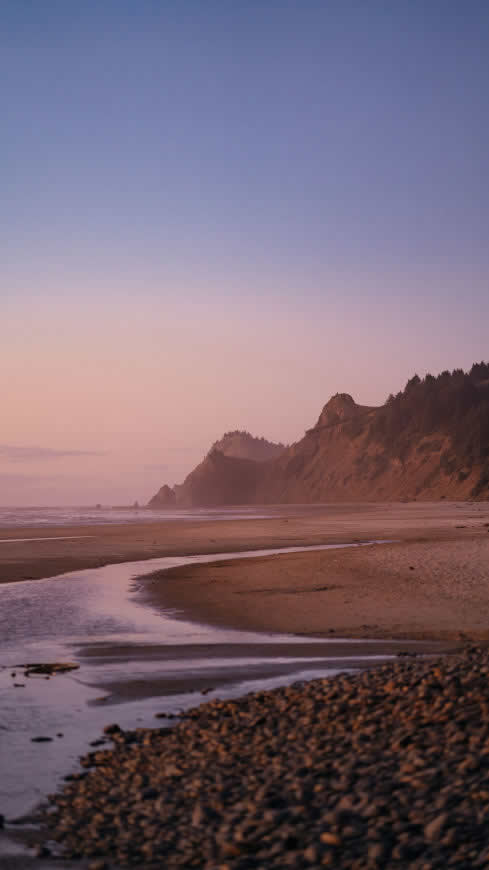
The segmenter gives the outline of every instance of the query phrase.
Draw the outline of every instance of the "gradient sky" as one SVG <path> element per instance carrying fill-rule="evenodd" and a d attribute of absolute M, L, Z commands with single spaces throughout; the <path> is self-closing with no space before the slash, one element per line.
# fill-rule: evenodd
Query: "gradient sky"
<path fill-rule="evenodd" d="M 2 0 L 0 29 L 1 153 L 0 240 L 0 505 L 144 502 L 163 482 L 179 482 L 226 429 L 244 428 L 274 440 L 295 441 L 313 424 L 331 393 L 347 391 L 360 403 L 376 404 L 403 387 L 408 377 L 488 359 L 489 287 L 489 4 L 484 0 L 296 0 L 84 0 Z"/>

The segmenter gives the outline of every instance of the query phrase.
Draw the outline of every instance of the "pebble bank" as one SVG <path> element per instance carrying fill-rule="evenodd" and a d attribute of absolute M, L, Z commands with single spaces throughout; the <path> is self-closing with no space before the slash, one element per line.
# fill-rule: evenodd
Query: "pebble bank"
<path fill-rule="evenodd" d="M 61 793 L 53 796 L 46 816 L 47 838 L 59 841 L 66 857 L 89 857 L 93 868 L 127 865 L 151 868 L 201 868 L 205 870 L 272 870 L 276 868 L 418 868 L 489 868 L 489 653 L 473 646 L 460 655 L 428 662 L 413 658 L 367 671 L 249 695 L 237 700 L 205 703 L 185 715 L 174 727 L 123 732 L 115 725 L 106 729 L 114 743 L 113 749 L 98 749 L 83 759 L 84 773 L 74 775 Z"/>

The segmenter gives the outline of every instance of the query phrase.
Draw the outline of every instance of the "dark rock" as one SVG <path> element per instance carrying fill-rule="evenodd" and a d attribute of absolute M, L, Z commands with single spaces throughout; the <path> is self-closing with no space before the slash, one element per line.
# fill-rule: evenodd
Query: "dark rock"
<path fill-rule="evenodd" d="M 117 734 L 122 732 L 122 730 L 118 724 L 116 723 L 112 723 L 114 724 L 107 725 L 104 729 L 104 734 L 110 735 Z"/>
<path fill-rule="evenodd" d="M 424 830 L 425 838 L 430 841 L 437 840 L 440 836 L 442 830 L 446 823 L 448 818 L 447 813 L 441 813 L 437 816 L 427 824 L 425 825 Z"/>
<path fill-rule="evenodd" d="M 18 667 L 25 668 L 25 676 L 36 675 L 49 675 L 66 673 L 79 668 L 78 663 L 62 663 L 58 662 L 52 663 L 40 662 L 42 663 L 31 663 L 19 665 Z"/>
<path fill-rule="evenodd" d="M 421 659 L 402 661 L 358 674 L 349 674 L 224 701 L 205 702 L 179 719 L 174 728 L 139 729 L 123 733 L 115 725 L 113 749 L 89 753 L 82 761 L 89 773 L 72 775 L 61 793 L 51 798 L 54 810 L 45 816 L 50 835 L 63 845 L 64 855 L 111 861 L 116 864 L 175 870 L 228 866 L 233 870 L 299 870 L 329 866 L 337 870 L 453 868 L 484 867 L 480 857 L 489 853 L 489 804 L 487 735 L 489 731 L 489 652 L 472 645 L 463 654 L 431 662 Z"/>

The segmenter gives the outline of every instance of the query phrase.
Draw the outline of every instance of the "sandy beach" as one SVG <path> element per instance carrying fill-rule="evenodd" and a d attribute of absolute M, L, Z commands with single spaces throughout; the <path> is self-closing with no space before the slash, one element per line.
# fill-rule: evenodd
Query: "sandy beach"
<path fill-rule="evenodd" d="M 352 549 L 290 554 L 179 568 L 154 577 L 147 587 L 146 600 L 162 607 L 173 607 L 198 621 L 241 628 L 319 636 L 332 635 L 347 637 L 458 640 L 489 640 L 489 536 L 481 534 L 456 541 L 446 540 L 412 541 Z"/>
<path fill-rule="evenodd" d="M 149 521 L 138 523 L 80 525 L 40 527 L 0 528 L 0 582 L 20 581 L 52 576 L 86 568 L 93 568 L 108 564 L 177 555 L 191 555 L 243 551 L 259 549 L 349 541 L 355 536 L 364 534 L 368 536 L 384 529 L 389 510 L 378 512 L 379 505 L 336 505 L 332 506 L 268 506 L 258 513 L 268 514 L 266 519 L 187 520 Z M 411 521 L 407 515 L 404 520 L 411 527 Z"/>
<path fill-rule="evenodd" d="M 358 548 L 281 555 L 179 568 L 153 576 L 145 582 L 143 596 L 147 601 L 162 607 L 172 607 L 198 621 L 233 627 L 320 636 L 434 639 L 445 641 L 489 640 L 489 509 L 487 505 L 398 505 L 369 510 L 361 517 L 353 510 L 344 520 L 349 526 L 351 539 L 396 539 L 391 543 Z M 333 540 L 333 519 L 325 520 L 327 540 Z"/>
<path fill-rule="evenodd" d="M 472 640 L 489 641 L 489 505 L 485 503 L 408 503 L 309 507 L 283 507 L 270 510 L 271 518 L 205 522 L 165 522 L 101 526 L 79 526 L 43 529 L 0 529 L 0 576 L 3 582 L 49 576 L 111 563 L 149 559 L 164 555 L 244 552 L 256 549 L 371 541 L 390 541 L 356 548 L 244 558 L 188 566 L 138 578 L 138 597 L 154 608 L 177 610 L 183 617 L 220 626 L 300 634 L 312 637 L 293 649 L 296 657 L 349 654 L 340 638 L 392 638 L 385 654 L 414 650 L 431 653 L 453 651 Z M 122 701 L 135 701 L 154 694 L 202 690 L 209 676 L 200 684 L 192 674 L 187 682 L 159 681 L 155 674 L 154 684 L 127 680 L 104 688 Z M 131 644 L 111 645 L 102 651 L 116 662 L 132 661 L 136 653 Z M 136 654 L 156 662 L 173 653 L 169 648 L 142 646 Z M 101 650 L 94 642 L 79 652 L 85 660 L 95 661 Z M 86 839 L 88 854 L 104 854 L 105 846 L 93 845 L 92 834 Z M 401 676 L 400 698 L 413 660 L 407 657 Z M 160 739 L 158 730 L 140 733 L 142 742 Z M 266 692 L 259 696 L 259 704 L 273 704 L 275 693 Z M 309 705 L 307 688 L 293 703 Z M 258 651 L 264 660 L 262 677 L 268 675 L 265 647 Z M 335 641 L 327 651 L 316 637 Z M 31 866 L 24 853 L 18 860 L 18 867 Z M 270 651 L 285 657 L 290 653 L 286 647 Z M 358 656 L 367 650 L 367 644 L 358 643 Z M 363 677 L 351 683 L 354 695 Z M 218 714 L 228 709 L 216 701 Z M 249 648 L 232 652 L 249 656 Z M 226 655 L 232 651 L 222 649 L 212 654 Z M 422 642 L 409 648 L 408 639 Z M 203 647 L 201 654 L 207 658 L 211 651 Z M 302 855 L 297 855 L 297 866 L 302 866 Z M 374 688 L 374 709 L 379 689 Z M 242 866 L 233 860 L 229 866 Z"/>
<path fill-rule="evenodd" d="M 209 521 L 173 521 L 153 523 L 0 530 L 0 582 L 34 579 L 110 563 L 154 558 L 169 555 L 225 553 L 292 546 L 304 546 L 389 539 L 392 543 L 352 549 L 275 556 L 179 568 L 144 581 L 141 594 L 154 605 L 178 609 L 194 619 L 220 625 L 321 636 L 382 637 L 450 640 L 489 639 L 489 509 L 488 503 L 439 503 L 421 503 L 313 506 L 283 506 L 263 509 L 270 518 Z"/>

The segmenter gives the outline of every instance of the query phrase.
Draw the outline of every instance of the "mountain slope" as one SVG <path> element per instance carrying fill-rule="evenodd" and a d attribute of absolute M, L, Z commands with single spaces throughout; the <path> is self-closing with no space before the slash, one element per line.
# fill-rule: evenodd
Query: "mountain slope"
<path fill-rule="evenodd" d="M 217 449 L 212 449 L 202 462 L 189 474 L 182 485 L 175 487 L 177 503 L 179 507 L 212 506 L 255 503 L 257 484 L 262 472 L 263 463 L 258 462 L 248 459 L 227 456 Z"/>
<path fill-rule="evenodd" d="M 219 505 L 261 503 L 306 503 L 336 501 L 372 501 L 410 499 L 460 499 L 489 497 L 489 364 L 479 362 L 466 374 L 462 370 L 446 371 L 435 377 L 428 375 L 422 380 L 415 375 L 403 390 L 380 407 L 360 406 L 347 393 L 335 394 L 324 407 L 317 422 L 300 441 L 261 462 L 213 449 L 203 461 L 176 490 L 177 503 L 183 505 Z"/>
<path fill-rule="evenodd" d="M 256 492 L 257 500 L 267 502 L 296 502 L 404 499 L 468 498 L 489 495 L 489 366 L 479 363 L 467 374 L 459 370 L 444 372 L 436 378 L 428 374 L 423 381 L 414 375 L 403 391 L 378 408 L 369 408 L 356 405 L 348 394 L 337 395 L 325 406 L 316 426 L 309 430 L 301 441 L 294 445 L 274 463 L 267 466 Z"/>
<path fill-rule="evenodd" d="M 175 490 L 165 484 L 160 489 L 151 499 L 146 507 L 153 509 L 159 509 L 175 507 L 177 502 Z"/>

